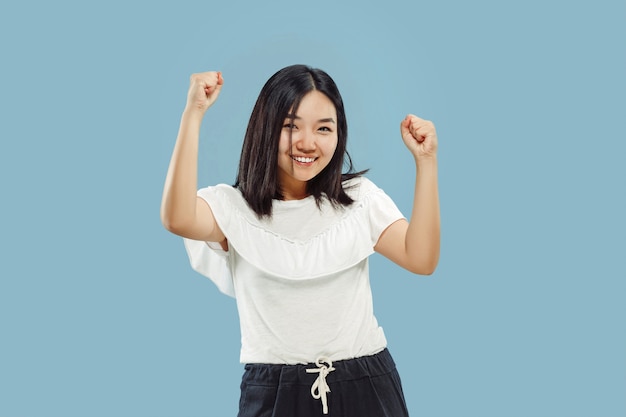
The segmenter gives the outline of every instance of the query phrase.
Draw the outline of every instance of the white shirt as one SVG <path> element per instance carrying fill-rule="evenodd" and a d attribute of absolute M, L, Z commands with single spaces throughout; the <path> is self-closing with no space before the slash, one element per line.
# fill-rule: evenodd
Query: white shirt
<path fill-rule="evenodd" d="M 319 209 L 313 196 L 300 200 L 274 201 L 272 218 L 260 220 L 249 207 L 238 190 L 223 184 L 198 190 L 198 195 L 208 202 L 219 226 L 228 240 L 229 251 L 223 251 L 219 244 L 183 239 L 193 268 L 213 280 L 221 291 L 236 298 L 240 321 L 242 348 L 240 358 L 242 363 L 298 364 L 314 362 L 322 356 L 333 361 L 375 354 L 386 347 L 385 336 L 374 315 L 367 261 L 381 233 L 390 225 L 403 217 L 391 199 L 368 179 L 360 176 L 346 183 L 346 192 L 356 201 L 348 207 L 334 208 L 326 199 Z"/>

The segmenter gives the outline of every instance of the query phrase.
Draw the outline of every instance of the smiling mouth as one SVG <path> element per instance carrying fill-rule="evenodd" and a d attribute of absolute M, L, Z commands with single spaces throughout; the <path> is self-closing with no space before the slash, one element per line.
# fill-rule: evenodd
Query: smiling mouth
<path fill-rule="evenodd" d="M 318 157 L 311 157 L 293 156 L 292 154 L 291 158 L 295 161 L 301 163 L 310 163 L 314 162 L 317 158 Z"/>

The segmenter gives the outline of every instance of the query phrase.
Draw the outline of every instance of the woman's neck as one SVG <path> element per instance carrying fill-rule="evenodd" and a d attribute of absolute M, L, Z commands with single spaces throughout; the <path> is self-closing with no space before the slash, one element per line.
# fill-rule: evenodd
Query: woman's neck
<path fill-rule="evenodd" d="M 281 191 L 283 198 L 283 200 L 300 200 L 306 198 L 311 194 L 306 193 L 306 189 L 303 190 L 299 192 L 295 192 L 291 190 L 290 191 L 284 190 Z"/>
<path fill-rule="evenodd" d="M 307 190 L 307 183 L 298 181 L 290 181 L 286 183 L 284 181 L 281 185 L 281 193 L 283 197 L 283 200 L 300 200 L 305 198 L 310 195 Z"/>

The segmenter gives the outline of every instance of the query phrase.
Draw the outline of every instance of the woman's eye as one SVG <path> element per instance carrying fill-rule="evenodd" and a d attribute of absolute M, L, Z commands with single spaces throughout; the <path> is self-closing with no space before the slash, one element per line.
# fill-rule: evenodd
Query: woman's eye
<path fill-rule="evenodd" d="M 331 132 L 331 129 L 329 127 L 323 126 L 318 129 L 325 132 Z"/>
<path fill-rule="evenodd" d="M 295 124 L 291 123 L 285 123 L 283 127 L 288 129 L 292 129 L 296 128 Z"/>

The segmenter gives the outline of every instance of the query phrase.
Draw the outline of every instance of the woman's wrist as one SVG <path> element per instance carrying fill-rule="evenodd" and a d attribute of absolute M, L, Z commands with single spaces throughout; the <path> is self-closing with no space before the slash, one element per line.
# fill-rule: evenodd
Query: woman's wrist
<path fill-rule="evenodd" d="M 414 157 L 416 165 L 420 167 L 421 168 L 436 167 L 437 165 L 437 159 L 436 155 L 430 155 L 426 156 L 416 156 Z"/>
<path fill-rule="evenodd" d="M 196 108 L 190 107 L 185 107 L 182 114 L 182 118 L 191 121 L 200 121 L 204 118 L 205 110 L 201 110 Z"/>
<path fill-rule="evenodd" d="M 181 128 L 183 128 L 187 131 L 193 130 L 197 130 L 199 132 L 204 116 L 204 112 L 197 109 L 189 108 L 185 108 L 182 114 L 181 119 Z"/>

